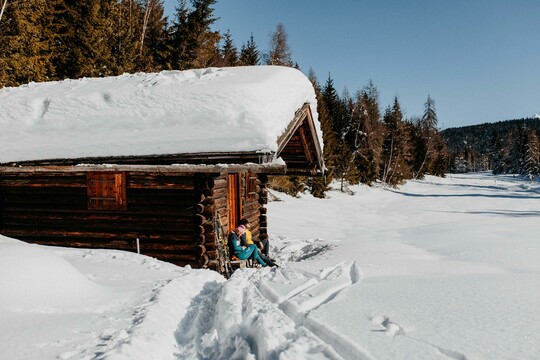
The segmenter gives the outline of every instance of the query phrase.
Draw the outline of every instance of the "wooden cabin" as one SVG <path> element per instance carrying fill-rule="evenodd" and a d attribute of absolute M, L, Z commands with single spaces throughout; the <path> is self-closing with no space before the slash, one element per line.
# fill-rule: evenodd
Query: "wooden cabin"
<path fill-rule="evenodd" d="M 69 247 L 118 249 L 140 253 L 179 265 L 224 270 L 218 252 L 219 223 L 226 233 L 236 226 L 240 218 L 248 218 L 252 226 L 254 236 L 260 238 L 268 237 L 268 215 L 266 209 L 268 175 L 281 174 L 315 175 L 324 169 L 321 150 L 320 135 L 312 110 L 313 104 L 305 103 L 296 110 L 270 149 L 207 151 L 170 153 L 133 155 L 128 152 L 121 155 L 75 157 L 5 161 L 0 164 L 0 234 L 33 243 Z"/>

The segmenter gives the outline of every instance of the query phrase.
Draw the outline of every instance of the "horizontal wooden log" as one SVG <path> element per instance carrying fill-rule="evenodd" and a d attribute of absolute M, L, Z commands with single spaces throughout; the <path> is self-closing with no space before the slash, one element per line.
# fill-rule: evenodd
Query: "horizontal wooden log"
<path fill-rule="evenodd" d="M 215 242 L 215 238 L 216 236 L 214 232 L 208 232 L 203 235 L 204 237 L 204 244 L 207 245 L 211 244 Z"/>
<path fill-rule="evenodd" d="M 222 209 L 227 207 L 227 202 L 226 198 L 222 197 L 224 198 L 219 198 L 215 199 L 214 206 L 215 204 L 216 209 Z"/>
<path fill-rule="evenodd" d="M 127 184 L 128 188 L 142 188 L 165 189 L 180 189 L 193 191 L 194 187 L 194 178 L 191 176 L 170 176 L 155 174 L 133 173 L 129 173 L 127 176 Z"/>
<path fill-rule="evenodd" d="M 243 206 L 243 212 L 247 213 L 258 212 L 261 207 L 261 206 L 258 202 L 252 202 L 248 203 Z"/>
<path fill-rule="evenodd" d="M 92 239 L 92 241 L 105 241 L 117 240 L 130 241 L 139 238 L 145 241 L 182 242 L 191 243 L 195 242 L 196 237 L 192 237 L 183 235 L 159 234 L 140 234 L 136 232 L 121 232 L 117 233 L 92 231 L 70 231 L 55 229 L 35 229 L 23 228 L 7 227 L 3 229 L 2 234 L 9 237 L 20 238 L 34 238 L 46 240 L 48 238 L 56 238 L 73 239 L 69 241 L 76 241 L 76 239 Z"/>
<path fill-rule="evenodd" d="M 153 233 L 167 234 L 176 235 L 190 235 L 195 233 L 195 229 L 192 224 L 172 223 L 167 223 L 134 221 L 130 222 L 122 221 L 90 221 L 38 219 L 31 220 L 27 219 L 13 219 L 4 217 L 2 221 L 3 227 L 25 227 L 34 228 L 54 228 L 58 229 L 63 228 L 71 230 L 92 231 L 100 231 L 105 230 L 117 232 L 132 231 L 140 234 Z"/>
<path fill-rule="evenodd" d="M 207 218 L 213 218 L 215 211 L 215 206 L 213 205 L 208 205 L 204 207 L 202 214 L 204 216 Z"/>
<path fill-rule="evenodd" d="M 212 188 L 217 189 L 226 188 L 227 184 L 227 180 L 224 178 L 220 178 L 215 180 L 214 181 L 214 187 Z"/>
<path fill-rule="evenodd" d="M 38 204 L 55 202 L 60 203 L 68 203 L 87 202 L 87 193 L 86 191 L 78 193 L 64 193 L 62 194 L 42 192 L 38 193 L 15 194 L 9 193 L 5 191 L 0 190 L 0 199 L 3 199 L 4 202 L 17 203 L 27 203 Z"/>
<path fill-rule="evenodd" d="M 213 260 L 219 259 L 219 255 L 218 251 L 207 251 L 205 255 L 206 255 L 208 259 Z"/>
<path fill-rule="evenodd" d="M 209 260 L 209 258 L 207 254 L 203 254 L 205 255 L 200 256 L 198 260 L 199 265 L 202 266 L 206 266 L 208 264 Z"/>
<path fill-rule="evenodd" d="M 59 238 L 52 238 L 38 239 L 34 237 L 20 237 L 24 241 L 43 245 L 69 247 L 90 248 L 98 248 L 113 249 L 129 251 L 136 251 L 137 249 L 136 241 L 122 240 L 96 241 L 92 239 L 84 239 L 84 238 L 71 241 L 69 239 Z M 153 243 L 141 241 L 139 243 L 141 253 L 145 254 L 150 253 L 168 253 L 187 254 L 191 256 L 200 253 L 201 249 L 196 244 L 168 243 Z"/>
<path fill-rule="evenodd" d="M 150 190 L 146 189 L 143 190 L 139 189 L 127 189 L 127 196 L 140 201 L 145 201 L 150 202 L 154 200 L 161 200 L 159 201 L 167 200 L 170 202 L 181 202 L 198 203 L 201 199 L 200 195 L 197 196 L 193 191 L 179 190 L 174 190 L 174 191 L 154 189 Z"/>
<path fill-rule="evenodd" d="M 186 218 L 193 219 L 193 214 L 187 213 L 181 209 L 174 209 L 170 210 L 157 208 L 147 208 L 135 209 L 129 206 L 127 211 L 103 211 L 102 213 L 107 215 L 134 216 L 151 216 L 158 217 L 163 216 L 167 217 Z M 85 208 L 83 209 L 61 208 L 56 208 L 52 206 L 48 207 L 38 208 L 18 205 L 16 206 L 6 205 L 2 208 L 6 212 L 15 212 L 19 211 L 31 213 L 36 213 L 51 214 L 56 213 L 65 214 L 70 212 L 73 213 L 79 213 L 83 214 L 94 213 L 94 212 Z"/>
<path fill-rule="evenodd" d="M 206 253 L 206 249 L 204 245 L 198 245 L 196 249 L 196 254 L 200 256 Z"/>
<path fill-rule="evenodd" d="M 205 227 L 200 225 L 199 226 L 195 226 L 195 228 L 194 232 L 196 236 L 204 235 L 206 231 L 205 232 Z"/>
<path fill-rule="evenodd" d="M 193 184 L 189 185 L 169 183 L 158 184 L 148 183 L 140 183 L 128 182 L 127 184 L 127 188 L 130 189 L 156 189 L 160 190 L 167 189 L 183 190 L 190 191 L 194 191 L 194 186 Z"/>
<path fill-rule="evenodd" d="M 205 208 L 205 206 L 201 204 L 198 204 L 194 205 L 194 212 L 197 214 L 202 214 Z"/>
<path fill-rule="evenodd" d="M 218 247 L 217 244 L 213 243 L 214 244 L 206 244 L 205 247 L 207 252 L 216 251 L 218 251 Z"/>
<path fill-rule="evenodd" d="M 65 178 L 51 179 L 48 181 L 28 178 L 30 179 L 4 179 L 0 180 L 0 187 L 24 187 L 41 188 L 54 187 L 75 188 L 79 188 L 86 187 L 87 185 L 86 181 L 83 182 L 78 179 Z"/>
<path fill-rule="evenodd" d="M 216 199 L 222 197 L 226 197 L 227 195 L 227 189 L 225 188 L 221 188 L 219 189 L 215 189 L 212 194 L 215 200 Z"/>
<path fill-rule="evenodd" d="M 43 232 L 52 231 L 60 231 L 94 233 L 136 233 L 137 237 L 150 236 L 153 234 L 167 235 L 172 238 L 185 239 L 192 239 L 196 235 L 193 227 L 176 227 L 170 226 L 166 227 L 153 224 L 148 224 L 124 223 L 114 224 L 101 222 L 97 223 L 83 223 L 71 221 L 59 221 L 35 220 L 31 221 L 23 219 L 3 219 L 3 229 L 28 229 L 34 231 L 42 230 Z"/>
<path fill-rule="evenodd" d="M 206 176 L 200 177 L 202 176 L 196 176 L 195 181 L 195 187 L 200 190 L 209 189 L 211 189 L 215 187 L 215 180 L 211 177 Z"/>
<path fill-rule="evenodd" d="M 163 213 L 158 215 L 152 214 L 145 214 L 130 212 L 99 212 L 87 210 L 85 211 L 47 211 L 49 210 L 37 211 L 34 209 L 17 208 L 17 210 L 8 206 L 3 208 L 3 218 L 8 219 L 54 220 L 74 220 L 82 222 L 92 222 L 100 221 L 111 222 L 115 221 L 130 222 L 157 223 L 174 225 L 179 224 L 184 226 L 187 224 L 195 224 L 194 215 L 185 215 L 181 216 L 171 213 Z"/>
<path fill-rule="evenodd" d="M 204 234 L 211 233 L 215 232 L 214 231 L 214 226 L 213 222 L 206 222 L 198 226 L 204 229 Z"/>
<path fill-rule="evenodd" d="M 205 197 L 205 198 L 200 200 L 198 203 L 199 203 L 206 206 L 210 205 L 214 205 L 215 203 L 215 199 L 214 201 L 213 197 Z"/>

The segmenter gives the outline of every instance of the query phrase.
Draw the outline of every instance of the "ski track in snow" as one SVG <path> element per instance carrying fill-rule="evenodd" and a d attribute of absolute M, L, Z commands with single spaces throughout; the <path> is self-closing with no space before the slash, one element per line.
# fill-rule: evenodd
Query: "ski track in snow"
<path fill-rule="evenodd" d="M 360 280 L 360 271 L 355 262 L 339 264 L 323 270 L 318 274 L 306 274 L 289 267 L 257 270 L 249 269 L 237 270 L 226 283 L 217 283 L 205 286 L 200 294 L 194 298 L 185 316 L 178 326 L 175 336 L 178 349 L 175 355 L 176 360 L 191 359 L 326 359 L 336 360 L 345 359 L 373 359 L 370 355 L 345 336 L 334 331 L 310 314 L 315 310 L 336 298 L 342 291 Z"/>

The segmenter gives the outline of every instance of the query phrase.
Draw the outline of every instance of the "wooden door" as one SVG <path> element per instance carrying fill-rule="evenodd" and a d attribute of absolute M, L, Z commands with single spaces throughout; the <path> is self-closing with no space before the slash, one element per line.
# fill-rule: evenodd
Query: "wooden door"
<path fill-rule="evenodd" d="M 241 213 L 241 201 L 240 174 L 235 173 L 233 174 L 228 174 L 228 190 L 227 197 L 228 211 L 228 215 L 229 231 L 231 231 L 237 226 L 242 214 Z"/>

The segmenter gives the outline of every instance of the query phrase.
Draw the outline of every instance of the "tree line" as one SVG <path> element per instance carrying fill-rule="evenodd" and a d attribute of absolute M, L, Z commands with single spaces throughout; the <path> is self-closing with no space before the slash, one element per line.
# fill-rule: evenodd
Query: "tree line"
<path fill-rule="evenodd" d="M 524 118 L 522 119 L 510 120 L 464 127 L 448 129 L 442 132 L 449 146 L 449 171 L 459 173 L 481 171 L 491 171 L 495 174 L 521 174 L 533 179 L 540 174 L 540 139 L 538 135 L 540 131 L 540 118 Z"/>
<path fill-rule="evenodd" d="M 229 33 L 223 35 L 210 28 L 216 20 L 213 7 L 217 0 L 179 0 L 174 14 L 170 20 L 165 15 L 162 0 L 4 0 L 2 6 L 3 13 L 0 19 L 0 87 L 15 86 L 31 82 L 110 76 L 138 72 L 152 72 L 164 70 L 182 70 L 215 66 L 258 65 L 262 57 L 252 36 L 237 50 Z"/>
<path fill-rule="evenodd" d="M 312 69 L 309 75 L 317 94 L 319 120 L 323 131 L 324 154 L 327 170 L 325 177 L 309 179 L 305 184 L 315 196 L 323 197 L 332 180 L 337 180 L 342 191 L 346 191 L 346 184 L 364 184 L 371 185 L 377 182 L 390 186 L 397 186 L 411 179 L 422 179 L 427 174 L 444 177 L 447 167 L 447 156 L 446 143 L 437 128 L 438 121 L 435 106 L 435 101 L 428 95 L 422 116 L 409 118 L 405 117 L 397 97 L 381 113 L 378 88 L 371 81 L 352 97 L 346 89 L 340 97 L 333 84 L 333 79 L 329 76 L 324 85 L 320 85 Z"/>
<path fill-rule="evenodd" d="M 300 67 L 292 59 L 287 33 L 283 24 L 277 24 L 275 31 L 271 34 L 269 51 L 261 53 L 252 34 L 238 50 L 229 30 L 223 34 L 210 28 L 216 20 L 213 7 L 217 0 L 178 0 L 175 13 L 170 20 L 165 15 L 162 0 L 4 0 L 3 14 L 0 20 L 0 87 L 15 86 L 31 82 L 110 76 L 126 73 L 192 69 L 196 68 L 267 64 Z M 321 87 L 312 69 L 309 76 L 317 93 L 319 120 L 323 131 L 324 153 L 327 170 L 324 178 L 290 178 L 283 182 L 285 189 L 292 194 L 308 189 L 316 196 L 323 196 L 333 179 L 339 180 L 342 190 L 349 184 L 381 182 L 395 187 L 409 179 L 420 179 L 426 174 L 445 176 L 447 160 L 446 146 L 437 128 L 437 119 L 434 100 L 428 96 L 422 117 L 405 118 L 397 98 L 381 113 L 376 86 L 371 82 L 352 97 L 347 93 L 339 96 L 330 77 Z"/>

